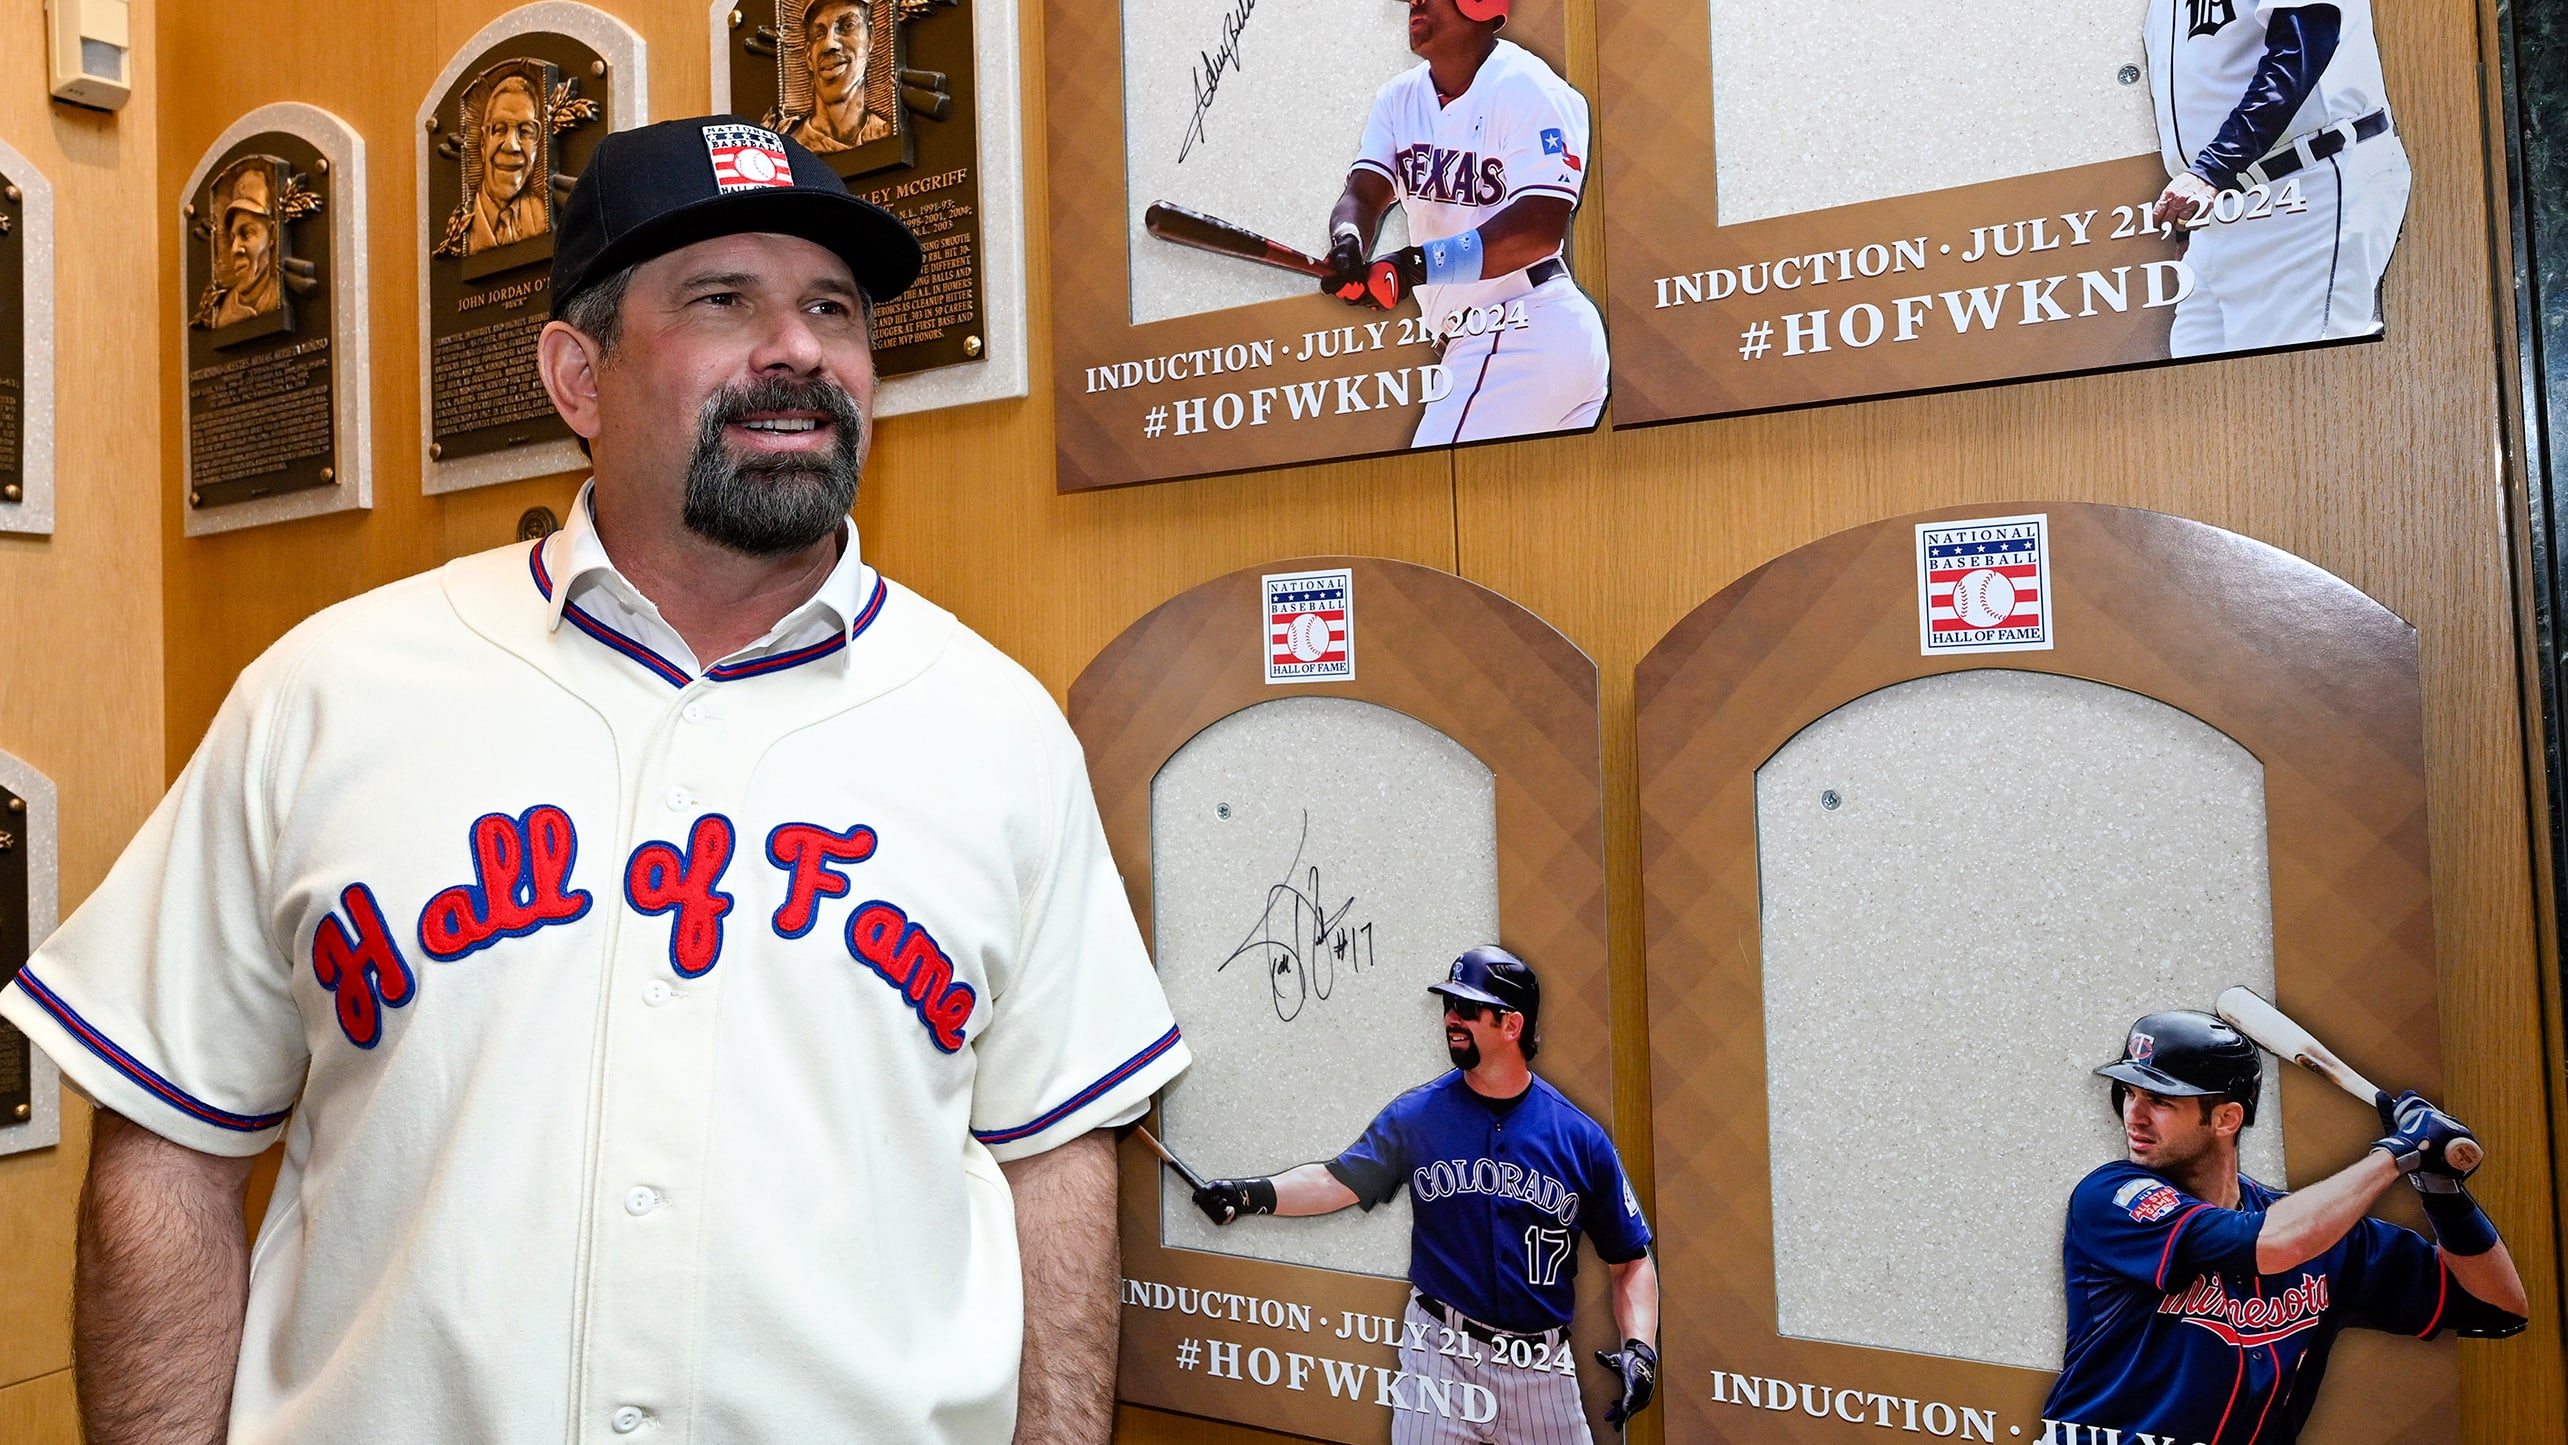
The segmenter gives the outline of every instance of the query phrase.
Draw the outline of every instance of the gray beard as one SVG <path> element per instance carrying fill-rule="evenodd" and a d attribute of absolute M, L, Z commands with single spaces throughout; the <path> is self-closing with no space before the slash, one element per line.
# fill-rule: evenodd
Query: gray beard
<path fill-rule="evenodd" d="M 830 534 L 848 515 L 858 490 L 865 440 L 865 417 L 846 391 L 829 382 L 770 378 L 742 387 L 728 388 L 707 399 L 701 413 L 699 438 L 687 473 L 682 518 L 689 530 L 721 546 L 751 556 L 779 556 L 809 548 Z M 831 417 L 836 443 L 824 453 L 806 456 L 736 456 L 724 437 L 725 426 L 756 411 L 820 410 Z"/>

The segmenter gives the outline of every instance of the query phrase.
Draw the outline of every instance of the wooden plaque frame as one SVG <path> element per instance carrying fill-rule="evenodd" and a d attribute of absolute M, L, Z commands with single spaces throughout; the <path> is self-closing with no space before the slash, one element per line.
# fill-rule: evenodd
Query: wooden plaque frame
<path fill-rule="evenodd" d="M 1134 325 L 1129 258 L 1132 246 L 1166 244 L 1135 233 L 1129 205 L 1122 6 L 1082 0 L 1042 0 L 1048 137 L 1053 324 L 1051 328 L 1057 491 L 1068 492 L 1409 450 L 1425 403 L 1404 398 L 1307 424 L 1260 425 L 1248 410 L 1187 433 L 1171 417 L 1179 401 L 1425 365 L 1438 359 L 1431 346 L 1387 344 L 1356 363 L 1322 358 L 1300 363 L 1281 342 L 1314 332 L 1378 322 L 1417 315 L 1414 299 L 1390 313 L 1354 309 L 1319 292 Z M 1089 370 L 1209 349 L 1210 353 L 1274 343 L 1274 364 L 1189 379 L 1091 390 Z M 1514 0 L 1504 34 L 1566 76 L 1566 14 L 1563 0 Z M 1321 230 L 1334 193 L 1310 197 L 1314 236 Z M 1274 416 L 1290 416 L 1285 401 L 1270 399 Z M 1158 407 L 1162 429 L 1153 432 L 1147 417 Z"/>
<path fill-rule="evenodd" d="M 1597 672 L 1593 661 L 1542 619 L 1502 596 L 1447 572 L 1382 558 L 1327 557 L 1286 560 L 1225 575 L 1178 595 L 1132 624 L 1072 684 L 1068 715 L 1084 746 L 1103 824 L 1146 939 L 1152 923 L 1151 780 L 1202 729 L 1244 708 L 1294 695 L 1353 698 L 1392 708 L 1435 728 L 1477 756 L 1495 774 L 1501 940 L 1536 964 L 1543 982 L 1541 1073 L 1589 1115 L 1612 1127 L 1603 791 Z M 1300 1392 L 1180 1370 L 1173 1359 L 1180 1338 L 1200 1334 L 1350 1360 L 1391 1352 L 1334 1338 L 1202 1319 L 1126 1304 L 1118 1392 L 1126 1401 L 1360 1445 L 1388 1441 L 1391 1417 L 1370 1386 L 1357 1402 L 1333 1396 L 1315 1374 Z M 1406 1303 L 1405 1281 L 1164 1247 L 1159 1240 L 1159 1159 L 1131 1138 L 1120 1152 L 1121 1234 L 1125 1277 L 1309 1305 L 1316 1319 L 1336 1322 L 1340 1309 L 1398 1318 Z M 1260 575 L 1350 568 L 1356 670 L 1352 682 L 1269 685 L 1263 668 L 1268 642 Z M 1601 1269 L 1590 1255 L 1579 1279 L 1578 1359 L 1613 1345 Z M 1592 1419 L 1602 1422 L 1603 1374 L 1589 1365 L 1579 1371 Z"/>
<path fill-rule="evenodd" d="M 1981 667 L 2042 671 L 2109 683 L 2181 708 L 2242 744 L 2264 765 L 2278 1003 L 2350 1062 L 2393 1087 L 2440 1090 L 2439 1038 L 2417 633 L 2350 584 L 2293 555 L 2213 526 L 2139 509 L 2054 501 L 1941 510 L 1850 528 L 1754 570 L 1686 616 L 1639 664 L 1636 697 L 1664 1326 L 1668 1440 L 1868 1440 L 1875 1425 L 1714 1402 L 1707 1382 L 1716 1370 L 1997 1410 L 1996 1440 L 2035 1441 L 2052 1373 L 1778 1335 L 1754 805 L 1756 769 L 1805 726 L 1849 701 L 1905 680 Z M 2044 512 L 2049 515 L 2054 650 L 1938 657 L 1920 656 L 1915 523 Z M 2352 1330 L 2341 1338 L 2306 1440 L 2431 1442 L 2457 1439 L 2457 1377 L 2452 1349 Z M 2281 1115 L 2294 1183 L 2320 1179 L 2358 1158 L 2379 1131 L 2373 1113 L 2301 1069 L 2284 1069 Z M 1966 1262 L 1919 1273 L 1915 1288 L 1968 1289 Z M 1954 1140 L 1955 1168 L 1985 1168 L 1986 1141 Z M 2381 1206 L 2421 1225 L 2404 1188 Z"/>

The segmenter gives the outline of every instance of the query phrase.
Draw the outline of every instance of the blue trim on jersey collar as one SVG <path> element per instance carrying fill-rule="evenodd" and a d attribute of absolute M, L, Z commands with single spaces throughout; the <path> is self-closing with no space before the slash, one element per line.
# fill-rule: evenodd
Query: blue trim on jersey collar
<path fill-rule="evenodd" d="M 289 1109 L 255 1115 L 233 1113 L 194 1097 L 145 1065 L 98 1030 L 40 980 L 30 969 L 21 968 L 16 980 L 19 987 L 88 1050 L 132 1082 L 179 1111 L 202 1122 L 236 1132 L 255 1133 L 270 1129 L 288 1118 Z"/>
<path fill-rule="evenodd" d="M 727 682 L 771 674 L 812 662 L 844 650 L 877 621 L 888 599 L 888 582 L 878 575 L 870 597 L 847 631 L 799 649 L 736 662 L 715 664 L 702 674 L 708 681 Z M 594 617 L 575 604 L 566 604 L 561 614 L 578 629 L 638 663 L 681 690 L 695 679 L 670 659 Z M 535 541 L 528 557 L 534 585 L 547 602 L 553 598 L 554 585 L 543 558 L 547 539 Z"/>
<path fill-rule="evenodd" d="M 1102 1095 L 1175 1046 L 1180 1040 L 1180 1029 L 1173 1025 L 1165 1034 L 1101 1078 L 1055 1108 L 1027 1123 L 1007 1129 L 973 1131 L 974 1137 L 985 1145 L 1011 1142 L 1041 1133 Z"/>

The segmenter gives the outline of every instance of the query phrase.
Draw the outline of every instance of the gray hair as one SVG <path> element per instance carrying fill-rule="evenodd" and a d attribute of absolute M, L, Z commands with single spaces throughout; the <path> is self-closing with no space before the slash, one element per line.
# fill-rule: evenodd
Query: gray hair
<path fill-rule="evenodd" d="M 636 266 L 629 265 L 580 289 L 563 307 L 560 319 L 597 342 L 601 361 L 612 355 L 620 339 L 623 304 Z M 869 344 L 874 334 L 875 302 L 861 286 L 857 288 L 861 314 Z"/>

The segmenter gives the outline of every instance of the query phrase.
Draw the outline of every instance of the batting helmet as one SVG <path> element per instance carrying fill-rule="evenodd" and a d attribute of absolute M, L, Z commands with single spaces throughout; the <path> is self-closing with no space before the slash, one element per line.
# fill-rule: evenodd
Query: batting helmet
<path fill-rule="evenodd" d="M 1478 22 L 1494 20 L 1503 22 L 1508 18 L 1509 0 L 1456 0 L 1457 9 L 1468 19 Z"/>
<path fill-rule="evenodd" d="M 2093 1072 L 2115 1081 L 2112 1097 L 2114 1112 L 2120 1117 L 2126 1086 L 2169 1097 L 2217 1096 L 2240 1103 L 2244 1110 L 2243 1127 L 2255 1121 L 2262 1080 L 2262 1057 L 2257 1046 L 2215 1015 L 2182 1009 L 2143 1016 L 2130 1028 L 2122 1058 Z"/>
<path fill-rule="evenodd" d="M 1447 980 L 1430 986 L 1428 991 L 1461 1001 L 1517 1012 L 1525 1018 L 1525 1037 L 1533 1037 L 1540 1010 L 1539 984 L 1531 966 L 1501 947 L 1490 945 L 1471 948 L 1452 961 Z"/>

